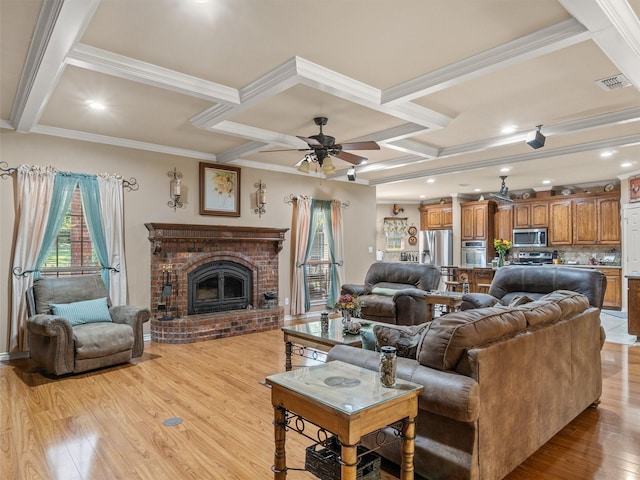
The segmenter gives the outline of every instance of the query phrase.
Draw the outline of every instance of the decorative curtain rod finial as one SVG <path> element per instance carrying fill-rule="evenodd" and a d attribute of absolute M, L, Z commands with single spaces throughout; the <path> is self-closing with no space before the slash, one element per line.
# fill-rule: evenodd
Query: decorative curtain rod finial
<path fill-rule="evenodd" d="M 0 176 L 3 180 L 4 179 L 12 175 L 13 173 L 17 171 L 17 168 L 11 167 L 9 167 L 8 163 L 5 161 L 0 161 Z"/>

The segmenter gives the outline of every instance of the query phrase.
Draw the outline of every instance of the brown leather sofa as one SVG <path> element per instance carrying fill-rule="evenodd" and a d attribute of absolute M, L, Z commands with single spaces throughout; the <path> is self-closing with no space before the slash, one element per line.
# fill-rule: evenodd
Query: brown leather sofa
<path fill-rule="evenodd" d="M 66 276 L 58 278 L 43 277 L 34 281 L 34 285 L 27 291 L 27 300 L 30 317 L 26 320 L 31 357 L 39 367 L 55 375 L 83 372 L 89 370 L 123 363 L 142 355 L 144 350 L 143 325 L 151 316 L 148 308 L 132 306 L 112 306 L 104 283 L 99 275 L 88 275 L 84 276 Z M 102 300 L 106 298 L 106 304 L 103 308 L 106 318 L 85 323 L 82 319 L 75 325 L 65 316 L 53 314 L 52 305 L 66 305 L 95 300 Z"/>
<path fill-rule="evenodd" d="M 440 270 L 431 264 L 425 264 L 405 262 L 379 262 L 371 265 L 365 277 L 364 285 L 346 284 L 341 287 L 341 294 L 347 294 L 356 295 L 363 304 L 361 308 L 361 316 L 368 320 L 401 325 L 412 325 L 427 322 L 427 308 L 424 296 L 426 291 L 437 290 L 440 280 Z"/>
<path fill-rule="evenodd" d="M 602 388 L 601 365 L 600 309 L 589 305 L 586 295 L 569 291 L 557 291 L 517 307 L 500 306 L 456 312 L 435 319 L 424 327 L 414 358 L 397 358 L 397 374 L 399 378 L 422 384 L 425 388 L 419 399 L 419 412 L 416 424 L 415 454 L 414 463 L 416 473 L 429 480 L 469 479 L 496 480 L 504 477 L 588 407 L 599 400 Z M 379 353 L 347 346 L 335 346 L 328 354 L 328 361 L 339 360 L 376 371 L 379 364 Z M 397 464 L 401 464 L 401 448 L 397 442 L 377 450 L 381 455 Z M 416 329 L 412 327 L 387 326 L 382 329 Z M 366 446 L 373 447 L 374 439 L 364 441 Z"/>
<path fill-rule="evenodd" d="M 513 266 L 500 267 L 496 272 L 487 294 L 479 293 L 470 293 L 463 296 L 461 310 L 493 306 L 497 304 L 508 305 L 515 300 L 525 296 L 535 300 L 548 293 L 558 290 L 568 290 L 584 294 L 588 299 L 591 306 L 602 308 L 606 286 L 606 276 L 601 272 L 593 269 L 557 266 Z"/>

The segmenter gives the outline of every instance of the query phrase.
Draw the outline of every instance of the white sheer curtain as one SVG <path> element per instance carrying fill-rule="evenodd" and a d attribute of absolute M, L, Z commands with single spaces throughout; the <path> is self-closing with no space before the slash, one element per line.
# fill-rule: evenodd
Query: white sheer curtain
<path fill-rule="evenodd" d="M 343 209 L 342 202 L 338 200 L 333 200 L 331 204 L 331 224 L 333 233 L 335 270 L 336 274 L 335 285 L 334 292 L 335 290 L 336 300 L 340 293 L 340 289 L 344 282 L 344 261 L 343 222 Z"/>
<path fill-rule="evenodd" d="M 294 202 L 293 217 L 295 237 L 295 247 L 293 271 L 291 314 L 298 315 L 306 312 L 305 277 L 305 267 L 304 263 L 309 240 L 309 233 L 311 214 L 311 198 L 300 196 Z"/>
<path fill-rule="evenodd" d="M 22 165 L 17 168 L 16 218 L 17 222 L 17 231 L 12 269 L 14 273 L 12 277 L 12 308 L 10 330 L 10 351 L 23 351 L 28 350 L 26 331 L 27 310 L 26 297 L 26 292 L 32 284 L 33 274 L 28 272 L 35 269 L 36 263 L 43 241 L 48 219 L 53 191 L 56 172 L 52 167 L 41 167 Z"/>
<path fill-rule="evenodd" d="M 123 195 L 123 182 L 121 177 L 117 175 L 102 174 L 98 177 L 102 222 L 108 254 L 108 265 L 115 268 L 110 276 L 110 285 L 109 294 L 113 305 L 125 305 L 127 292 L 126 271 L 124 247 L 124 218 Z"/>

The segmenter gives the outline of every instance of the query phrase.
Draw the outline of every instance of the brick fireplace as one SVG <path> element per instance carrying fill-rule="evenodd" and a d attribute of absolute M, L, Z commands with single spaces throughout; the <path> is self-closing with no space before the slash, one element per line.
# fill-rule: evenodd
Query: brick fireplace
<path fill-rule="evenodd" d="M 147 223 L 151 245 L 151 340 L 163 343 L 187 343 L 280 328 L 284 318 L 284 308 L 278 306 L 278 255 L 282 248 L 286 229 L 208 225 Z M 214 280 L 207 279 L 202 290 L 205 297 L 198 307 L 189 306 L 198 296 L 197 284 L 189 286 L 189 281 L 200 272 L 216 271 L 220 264 L 228 267 L 225 286 L 225 274 L 215 273 Z M 247 297 L 240 299 L 232 287 L 237 280 L 233 276 L 235 271 L 242 271 L 243 287 L 236 290 Z M 201 311 L 202 305 L 215 304 L 214 311 L 189 315 L 188 311 Z M 210 302 L 211 298 L 218 298 L 219 289 L 220 302 Z M 224 293 L 232 299 L 223 299 Z"/>

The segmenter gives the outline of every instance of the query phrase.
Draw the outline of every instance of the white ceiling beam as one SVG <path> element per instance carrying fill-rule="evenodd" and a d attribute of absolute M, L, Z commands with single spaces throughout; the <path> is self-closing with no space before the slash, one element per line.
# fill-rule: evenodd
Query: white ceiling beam
<path fill-rule="evenodd" d="M 370 180 L 370 185 L 377 185 L 427 177 L 473 170 L 494 166 L 502 165 L 506 163 L 511 164 L 551 157 L 556 157 L 583 152 L 610 148 L 631 146 L 640 144 L 640 134 L 630 136 L 608 139 L 587 143 L 574 145 L 552 149 L 540 149 L 529 153 L 504 157 L 488 159 L 464 164 L 453 164 L 431 169 L 426 169 L 420 172 L 414 172 L 378 179 Z"/>
<path fill-rule="evenodd" d="M 55 127 L 40 125 L 35 125 L 31 131 L 33 133 L 65 138 L 76 140 L 122 147 L 134 149 L 191 158 L 213 161 L 217 158 L 215 154 L 150 143 L 122 138 L 90 133 L 79 131 Z"/>
<path fill-rule="evenodd" d="M 640 21 L 634 11 L 626 0 L 559 0 L 563 7 L 573 16 L 589 29 L 595 42 L 602 51 L 608 57 L 633 85 L 636 89 L 640 91 Z"/>
<path fill-rule="evenodd" d="M 203 99 L 215 103 L 240 104 L 240 96 L 238 90 L 222 85 L 145 62 L 79 43 L 66 57 L 67 64 L 136 82 Z"/>
<path fill-rule="evenodd" d="M 29 49 L 11 114 L 10 120 L 18 132 L 29 132 L 39 120 L 65 68 L 64 58 L 83 34 L 101 0 L 51 0 L 43 2 Z"/>
<path fill-rule="evenodd" d="M 267 144 L 260 142 L 256 141 L 252 141 L 241 145 L 237 147 L 226 151 L 216 155 L 216 161 L 219 163 L 231 163 L 239 159 L 244 155 L 247 155 L 255 153 L 268 146 Z"/>
<path fill-rule="evenodd" d="M 307 143 L 295 136 L 283 134 L 235 122 L 227 121 L 223 121 L 210 128 L 210 130 L 238 137 L 261 142 L 263 146 L 268 145 L 275 145 L 297 149 L 308 149 Z"/>
<path fill-rule="evenodd" d="M 431 158 L 436 158 L 439 154 L 439 149 L 431 146 L 408 139 L 391 142 L 385 142 L 383 146 L 394 150 L 415 155 L 420 157 Z"/>
<path fill-rule="evenodd" d="M 590 35 L 587 29 L 574 19 L 569 19 L 485 51 L 389 88 L 382 92 L 382 104 L 388 104 L 410 101 L 462 83 L 536 57 L 550 53 L 589 39 Z"/>

